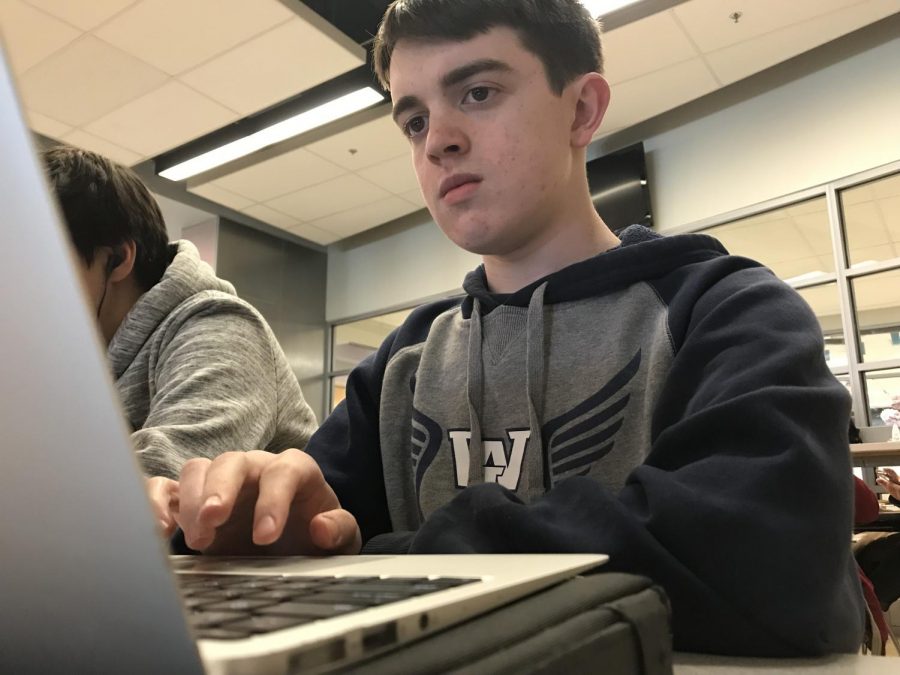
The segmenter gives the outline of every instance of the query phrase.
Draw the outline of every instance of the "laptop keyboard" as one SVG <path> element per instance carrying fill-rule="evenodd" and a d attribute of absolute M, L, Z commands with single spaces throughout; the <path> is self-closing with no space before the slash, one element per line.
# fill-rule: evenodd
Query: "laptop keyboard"
<path fill-rule="evenodd" d="M 195 573 L 177 575 L 189 620 L 198 638 L 224 640 L 241 639 L 394 602 L 472 583 L 479 579 L 449 577 L 431 578 L 351 576 L 346 577 L 312 576 L 237 575 Z"/>

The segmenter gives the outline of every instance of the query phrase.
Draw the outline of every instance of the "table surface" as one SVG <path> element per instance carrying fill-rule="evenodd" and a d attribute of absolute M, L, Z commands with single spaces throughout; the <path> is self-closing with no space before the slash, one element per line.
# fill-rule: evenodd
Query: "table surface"
<path fill-rule="evenodd" d="M 726 657 L 711 655 L 676 653 L 674 659 L 674 675 L 757 675 L 781 673 L 797 675 L 897 675 L 900 671 L 900 657 L 893 656 L 887 657 L 852 655 L 838 655 L 817 659 L 763 659 Z"/>
<path fill-rule="evenodd" d="M 889 441 L 885 442 L 869 443 L 850 444 L 851 454 L 892 453 L 900 454 L 900 442 L 896 441 Z"/>

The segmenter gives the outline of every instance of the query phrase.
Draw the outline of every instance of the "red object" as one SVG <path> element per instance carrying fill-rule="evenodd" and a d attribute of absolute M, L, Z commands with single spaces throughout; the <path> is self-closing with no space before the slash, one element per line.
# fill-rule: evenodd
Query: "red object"
<path fill-rule="evenodd" d="M 854 519 L 855 525 L 861 525 L 873 522 L 879 517 L 879 504 L 876 496 L 864 481 L 853 475 L 855 488 L 855 498 Z"/>

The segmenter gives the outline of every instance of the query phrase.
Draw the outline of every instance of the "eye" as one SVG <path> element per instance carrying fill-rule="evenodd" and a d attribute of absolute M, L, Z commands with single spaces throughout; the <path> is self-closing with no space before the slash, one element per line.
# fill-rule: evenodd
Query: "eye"
<path fill-rule="evenodd" d="M 403 126 L 403 131 L 406 136 L 410 138 L 417 136 L 425 131 L 427 127 L 426 118 L 421 115 L 417 115 L 410 118 Z"/>
<path fill-rule="evenodd" d="M 468 103 L 472 102 L 477 103 L 483 102 L 489 99 L 493 92 L 492 88 L 485 86 L 477 86 L 467 91 L 463 101 L 464 103 Z"/>

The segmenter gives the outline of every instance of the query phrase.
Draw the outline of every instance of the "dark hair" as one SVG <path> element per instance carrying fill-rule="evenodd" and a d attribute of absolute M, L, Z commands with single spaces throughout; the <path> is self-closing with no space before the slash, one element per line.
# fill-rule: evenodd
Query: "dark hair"
<path fill-rule="evenodd" d="M 392 53 L 399 41 L 405 39 L 430 39 L 464 41 L 497 27 L 508 27 L 517 31 L 523 46 L 542 61 L 551 88 L 558 94 L 576 77 L 589 72 L 602 73 L 603 64 L 599 24 L 578 0 L 394 0 L 386 11 L 373 44 L 373 56 L 375 73 L 384 87 L 389 90 L 389 73 Z"/>
<path fill-rule="evenodd" d="M 135 279 L 146 290 L 159 282 L 169 262 L 167 230 L 158 205 L 142 181 L 132 170 L 117 164 L 98 154 L 67 146 L 58 146 L 43 152 L 42 157 L 52 189 L 55 193 L 74 245 L 80 257 L 88 264 L 92 263 L 98 248 L 114 247 L 133 240 L 136 246 Z"/>

